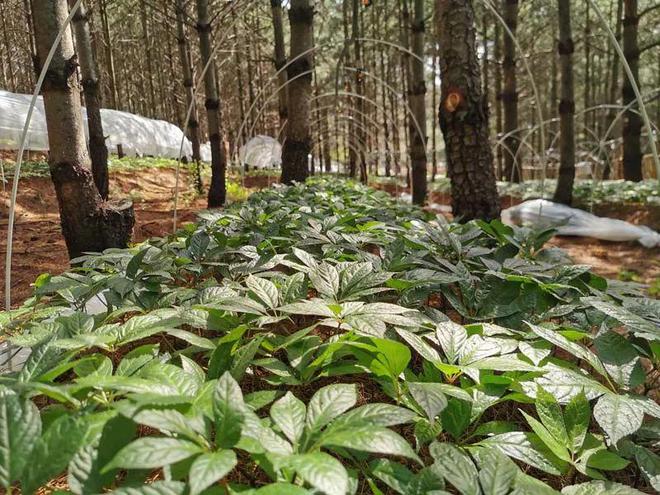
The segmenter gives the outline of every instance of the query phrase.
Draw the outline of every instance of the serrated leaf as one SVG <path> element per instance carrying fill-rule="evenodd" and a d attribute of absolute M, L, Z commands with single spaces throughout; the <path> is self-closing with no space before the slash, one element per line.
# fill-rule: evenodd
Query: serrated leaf
<path fill-rule="evenodd" d="M 0 397 L 0 485 L 7 488 L 15 481 L 20 478 L 30 458 L 30 450 L 41 433 L 41 422 L 38 410 L 32 401 L 20 398 L 16 395 L 6 394 Z"/>
<path fill-rule="evenodd" d="M 529 434 L 524 432 L 508 432 L 484 439 L 478 444 L 491 448 L 496 448 L 505 454 L 514 459 L 521 461 L 548 473 L 555 475 L 560 475 L 561 473 L 547 457 L 536 449 L 530 440 Z"/>
<path fill-rule="evenodd" d="M 447 399 L 440 384 L 420 382 L 408 382 L 408 388 L 413 398 L 426 414 L 429 420 L 433 421 L 448 404 Z"/>
<path fill-rule="evenodd" d="M 106 472 L 114 468 L 137 469 L 151 469 L 163 467 L 183 460 L 202 452 L 202 448 L 196 444 L 186 440 L 174 438 L 158 437 L 144 437 L 139 438 L 120 450 L 111 462 L 103 468 L 102 472 Z"/>
<path fill-rule="evenodd" d="M 231 448 L 239 441 L 244 420 L 244 413 L 245 407 L 241 390 L 238 384 L 229 372 L 225 372 L 216 384 L 213 395 L 213 412 L 216 428 L 216 443 L 223 448 Z"/>
<path fill-rule="evenodd" d="M 644 415 L 644 410 L 639 403 L 633 400 L 629 400 L 626 396 L 609 393 L 602 396 L 597 402 L 594 408 L 593 415 L 596 420 L 608 437 L 611 443 L 615 444 L 621 439 L 634 433 L 641 427 Z"/>
<path fill-rule="evenodd" d="M 479 485 L 477 470 L 472 460 L 464 453 L 452 444 L 434 442 L 429 448 L 430 453 L 434 460 L 433 469 L 438 472 L 463 495 L 480 495 L 481 491 Z"/>
<path fill-rule="evenodd" d="M 297 455 L 289 457 L 286 462 L 288 466 L 295 470 L 301 478 L 315 488 L 328 495 L 345 495 L 348 491 L 349 483 L 348 474 L 345 468 L 337 459 L 323 452 L 310 453 Z"/>
<path fill-rule="evenodd" d="M 222 450 L 222 451 L 203 454 L 197 457 L 190 468 L 189 477 L 190 495 L 197 495 L 210 486 L 226 476 L 235 466 L 238 461 L 234 452 L 230 450 Z"/>
<path fill-rule="evenodd" d="M 317 431 L 341 414 L 354 406 L 357 401 L 357 391 L 355 385 L 343 384 L 336 384 L 323 387 L 314 394 L 309 402 L 306 419 L 306 425 L 309 432 Z"/>
<path fill-rule="evenodd" d="M 398 455 L 409 458 L 421 463 L 421 461 L 406 440 L 394 432 L 386 428 L 373 426 L 365 427 L 348 427 L 336 430 L 332 430 L 322 436 L 320 442 L 322 445 L 330 447 L 339 447 L 378 454 L 393 455 Z"/>
<path fill-rule="evenodd" d="M 587 431 L 590 424 L 591 416 L 591 410 L 586 396 L 582 392 L 570 400 L 565 409 L 564 414 L 565 425 L 569 440 L 569 448 L 576 452 L 580 449 L 584 442 Z"/>
<path fill-rule="evenodd" d="M 269 309 L 273 309 L 279 307 L 279 291 L 273 282 L 267 279 L 255 277 L 251 275 L 246 279 L 246 284 L 249 290 L 253 292 L 256 297 Z"/>
<path fill-rule="evenodd" d="M 542 423 L 556 441 L 565 447 L 570 447 L 569 440 L 563 414 L 561 408 L 555 398 L 541 387 L 538 387 L 535 405 L 538 416 Z"/>
<path fill-rule="evenodd" d="M 478 453 L 478 463 L 480 468 L 479 475 L 479 482 L 484 494 L 493 495 L 508 495 L 512 487 L 519 472 L 518 467 L 506 456 L 498 450 L 492 449 L 488 449 Z"/>
<path fill-rule="evenodd" d="M 441 347 L 449 363 L 455 363 L 458 359 L 460 350 L 465 344 L 468 337 L 467 332 L 464 327 L 453 322 L 448 321 L 439 323 L 436 326 L 436 336 Z"/>
<path fill-rule="evenodd" d="M 273 404 L 270 410 L 270 416 L 274 422 L 291 442 L 295 445 L 300 439 L 305 428 L 306 409 L 305 404 L 294 396 L 291 392 L 287 392 L 287 394 Z"/>

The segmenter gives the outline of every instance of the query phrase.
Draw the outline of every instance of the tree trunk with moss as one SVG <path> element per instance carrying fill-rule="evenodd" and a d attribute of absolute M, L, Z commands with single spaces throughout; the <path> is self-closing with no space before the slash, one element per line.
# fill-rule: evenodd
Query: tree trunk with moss
<path fill-rule="evenodd" d="M 288 123 L 286 129 L 286 140 L 283 147 L 282 158 L 282 171 L 281 182 L 287 184 L 297 181 L 302 183 L 308 176 L 308 158 L 311 148 L 310 119 L 310 104 L 312 92 L 312 80 L 313 54 L 309 52 L 313 45 L 313 23 L 314 9 L 311 0 L 291 0 L 289 16 L 291 34 L 290 43 L 290 63 L 288 67 L 289 93 Z"/>
<path fill-rule="evenodd" d="M 493 156 L 489 140 L 487 101 L 482 92 L 479 61 L 476 52 L 474 13 L 471 0 L 438 0 L 437 13 L 440 52 L 441 92 L 439 119 L 445 142 L 447 161 L 447 173 L 451 183 L 452 207 L 454 216 L 461 221 L 476 219 L 491 220 L 499 217 L 500 207 L 493 166 Z"/>
<path fill-rule="evenodd" d="M 96 187 L 89 167 L 90 163 L 87 151 L 81 113 L 80 90 L 76 76 L 77 59 L 74 49 L 71 29 L 67 27 L 53 57 L 42 89 L 50 148 L 49 157 L 49 167 L 58 200 L 62 230 L 70 257 L 75 258 L 88 251 L 96 252 L 113 247 L 126 247 L 130 239 L 134 223 L 132 204 L 128 201 L 112 206 L 103 202 Z M 69 13 L 66 0 L 32 0 L 32 6 L 39 71 Z"/>

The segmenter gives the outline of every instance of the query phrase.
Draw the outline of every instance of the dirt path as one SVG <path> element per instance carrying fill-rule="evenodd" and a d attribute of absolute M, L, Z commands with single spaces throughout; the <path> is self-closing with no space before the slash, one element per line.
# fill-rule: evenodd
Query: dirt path
<path fill-rule="evenodd" d="M 16 306 L 32 294 L 31 285 L 40 273 L 60 273 L 68 268 L 68 257 L 60 229 L 57 203 L 53 187 L 49 178 L 29 178 L 21 181 L 16 219 L 12 277 L 12 300 Z M 168 235 L 172 229 L 173 196 L 175 181 L 174 170 L 165 168 L 113 172 L 111 179 L 111 197 L 129 196 L 135 201 L 136 223 L 133 240 L 137 243 L 151 237 Z M 660 278 L 660 249 L 646 249 L 635 243 L 610 243 L 591 239 L 563 237 L 552 239 L 551 244 L 566 250 L 575 263 L 592 265 L 596 273 L 609 278 L 626 277 L 633 278 L 641 283 L 652 284 Z M 205 198 L 196 195 L 189 177 L 183 172 L 180 193 L 179 220 L 184 223 L 194 221 L 196 213 L 205 208 Z M 9 201 L 9 193 L 0 191 L 0 280 L 4 280 L 4 261 L 6 250 L 7 218 Z M 256 177 L 246 180 L 247 187 L 267 187 L 268 181 L 267 177 Z M 0 286 L 0 303 L 4 301 L 4 282 Z"/>

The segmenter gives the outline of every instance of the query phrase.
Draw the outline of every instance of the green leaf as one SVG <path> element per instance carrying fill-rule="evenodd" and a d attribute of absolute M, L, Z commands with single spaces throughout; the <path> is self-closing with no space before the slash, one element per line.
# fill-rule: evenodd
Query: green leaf
<path fill-rule="evenodd" d="M 203 454 L 196 458 L 190 468 L 189 477 L 190 490 L 189 495 L 197 495 L 210 486 L 226 476 L 235 466 L 238 461 L 234 452 L 230 450 L 221 450 L 223 451 Z"/>
<path fill-rule="evenodd" d="M 609 438 L 609 440 L 612 444 L 616 444 L 619 440 L 634 433 L 641 427 L 644 415 L 644 408 L 636 400 L 631 400 L 626 396 L 609 393 L 602 396 L 595 405 L 593 414 L 595 419 Z"/>
<path fill-rule="evenodd" d="M 412 422 L 418 415 L 411 410 L 385 403 L 374 403 L 370 404 L 366 404 L 342 414 L 333 421 L 329 428 L 340 428 L 346 426 L 365 426 L 370 425 L 388 427 Z"/>
<path fill-rule="evenodd" d="M 213 395 L 213 412 L 216 428 L 216 442 L 220 447 L 227 448 L 233 447 L 240 439 L 242 426 L 244 421 L 244 413 L 245 407 L 241 390 L 238 384 L 229 372 L 225 372 L 216 383 Z"/>
<path fill-rule="evenodd" d="M 131 486 L 119 488 L 111 492 L 112 495 L 183 495 L 185 491 L 185 483 L 174 481 L 156 481 L 152 483 L 133 487 Z"/>
<path fill-rule="evenodd" d="M 561 473 L 549 459 L 533 445 L 532 438 L 529 433 L 521 432 L 508 432 L 487 438 L 478 443 L 480 445 L 491 448 L 496 448 L 513 459 L 516 459 L 539 469 L 553 475 L 560 475 Z"/>
<path fill-rule="evenodd" d="M 460 350 L 466 342 L 468 337 L 467 332 L 464 327 L 453 322 L 449 321 L 447 322 L 438 323 L 436 327 L 436 336 L 449 363 L 455 363 L 458 358 Z"/>
<path fill-rule="evenodd" d="M 267 279 L 255 277 L 251 275 L 246 280 L 246 284 L 248 288 L 267 308 L 272 309 L 279 307 L 279 292 L 274 283 Z"/>
<path fill-rule="evenodd" d="M 540 439 L 550 450 L 555 455 L 559 458 L 570 463 L 571 457 L 566 447 L 562 444 L 546 429 L 544 425 L 523 411 L 520 412 L 525 418 L 534 432 Z"/>
<path fill-rule="evenodd" d="M 452 444 L 433 442 L 429 448 L 430 453 L 434 460 L 433 469 L 438 472 L 463 495 L 480 495 L 481 491 L 479 485 L 477 469 L 471 459 L 464 453 Z"/>
<path fill-rule="evenodd" d="M 472 407 L 471 403 L 456 399 L 451 399 L 448 403 L 447 407 L 441 411 L 441 421 L 444 430 L 450 433 L 455 440 L 460 438 L 470 424 Z"/>
<path fill-rule="evenodd" d="M 589 403 L 584 393 L 581 392 L 570 400 L 565 409 L 564 414 L 565 425 L 569 440 L 569 446 L 575 453 L 580 449 L 584 442 L 585 438 L 591 419 L 591 412 Z"/>
<path fill-rule="evenodd" d="M 337 459 L 323 452 L 310 453 L 297 455 L 289 457 L 286 462 L 288 466 L 295 470 L 301 478 L 315 488 L 328 495 L 344 495 L 348 492 L 349 482 L 348 474 L 345 468 Z"/>
<path fill-rule="evenodd" d="M 38 410 L 32 401 L 22 399 L 15 395 L 5 394 L 0 397 L 0 485 L 7 488 L 15 481 L 20 478 L 30 458 L 30 450 L 41 433 L 41 422 Z"/>
<path fill-rule="evenodd" d="M 607 481 L 592 481 L 567 487 L 561 490 L 562 495 L 643 495 L 643 493 L 633 488 L 618 483 Z"/>
<path fill-rule="evenodd" d="M 300 440 L 305 426 L 306 410 L 305 404 L 294 396 L 291 392 L 287 392 L 287 394 L 273 404 L 270 410 L 270 416 L 274 422 L 291 442 L 295 444 Z"/>
<path fill-rule="evenodd" d="M 587 465 L 592 468 L 609 471 L 617 471 L 623 469 L 628 466 L 630 462 L 622 458 L 613 452 L 605 449 L 600 449 L 587 458 Z"/>
<path fill-rule="evenodd" d="M 538 387 L 535 404 L 538 416 L 542 423 L 556 441 L 569 449 L 571 447 L 561 408 L 555 398 L 541 387 Z"/>
<path fill-rule="evenodd" d="M 510 459 L 498 450 L 494 449 L 487 449 L 479 452 L 478 459 L 478 463 L 480 468 L 479 475 L 479 482 L 484 494 L 493 495 L 508 495 L 513 485 L 520 470 Z"/>
<path fill-rule="evenodd" d="M 30 468 L 25 470 L 22 482 L 22 488 L 25 493 L 31 493 L 37 489 L 43 484 L 63 471 L 81 446 L 86 433 L 86 426 L 84 422 L 72 416 L 62 415 L 52 423 L 35 443 L 30 454 Z"/>
<path fill-rule="evenodd" d="M 254 495 L 313 495 L 309 491 L 302 488 L 298 486 L 287 483 L 276 483 L 260 488 L 254 492 Z"/>
<path fill-rule="evenodd" d="M 657 326 L 624 308 L 596 297 L 582 298 L 582 302 L 590 305 L 610 317 L 622 323 L 631 331 L 650 340 L 656 340 L 660 338 L 660 330 Z"/>
<path fill-rule="evenodd" d="M 112 461 L 103 468 L 102 472 L 106 472 L 114 468 L 137 469 L 151 469 L 158 468 L 184 460 L 203 451 L 201 447 L 189 441 L 175 438 L 157 437 L 142 437 L 134 441 L 119 451 Z"/>
<path fill-rule="evenodd" d="M 421 461 L 406 440 L 394 432 L 386 428 L 373 426 L 365 426 L 363 427 L 349 427 L 336 430 L 332 430 L 322 436 L 320 442 L 322 445 L 330 447 L 340 447 L 347 448 L 364 452 L 369 452 L 377 454 L 398 455 L 409 458 L 421 463 Z"/>
<path fill-rule="evenodd" d="M 416 382 L 408 382 L 408 388 L 413 398 L 426 414 L 429 420 L 434 420 L 442 410 L 446 408 L 448 404 L 447 398 L 443 392 L 443 387 L 436 383 Z"/>
<path fill-rule="evenodd" d="M 351 384 L 336 384 L 324 387 L 317 391 L 312 397 L 309 403 L 307 412 L 306 423 L 307 429 L 311 432 L 317 431 L 341 414 L 355 405 L 357 401 L 357 393 L 356 386 Z"/>

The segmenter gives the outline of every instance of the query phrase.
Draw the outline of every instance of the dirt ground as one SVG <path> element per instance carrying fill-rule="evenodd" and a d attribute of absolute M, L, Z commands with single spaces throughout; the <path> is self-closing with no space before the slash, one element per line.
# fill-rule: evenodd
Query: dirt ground
<path fill-rule="evenodd" d="M 49 178 L 29 178 L 21 181 L 15 227 L 12 279 L 12 305 L 18 305 L 32 294 L 31 285 L 39 274 L 47 272 L 53 274 L 62 272 L 68 268 L 68 258 L 60 229 L 57 203 L 53 187 Z M 160 168 L 126 172 L 122 171 L 113 172 L 111 178 L 111 198 L 130 196 L 135 203 L 136 223 L 133 239 L 136 243 L 155 236 L 164 236 L 172 232 L 173 195 L 175 182 L 174 170 Z M 609 243 L 592 239 L 563 237 L 553 239 L 550 243 L 566 250 L 575 262 L 593 266 L 595 272 L 610 278 L 615 278 L 624 274 L 640 282 L 650 284 L 660 277 L 660 249 L 648 250 L 635 243 Z M 194 221 L 196 213 L 205 207 L 205 198 L 195 195 L 191 180 L 183 170 L 179 206 L 179 221 L 184 223 Z M 0 192 L 0 278 L 4 281 L 4 261 L 6 250 L 6 243 L 9 190 Z M 247 178 L 246 187 L 266 187 L 269 181 L 266 177 Z M 638 214 L 626 219 L 637 223 L 645 217 Z M 0 284 L 0 301 L 4 301 L 4 284 Z M 439 203 L 440 198 L 432 198 Z"/>

